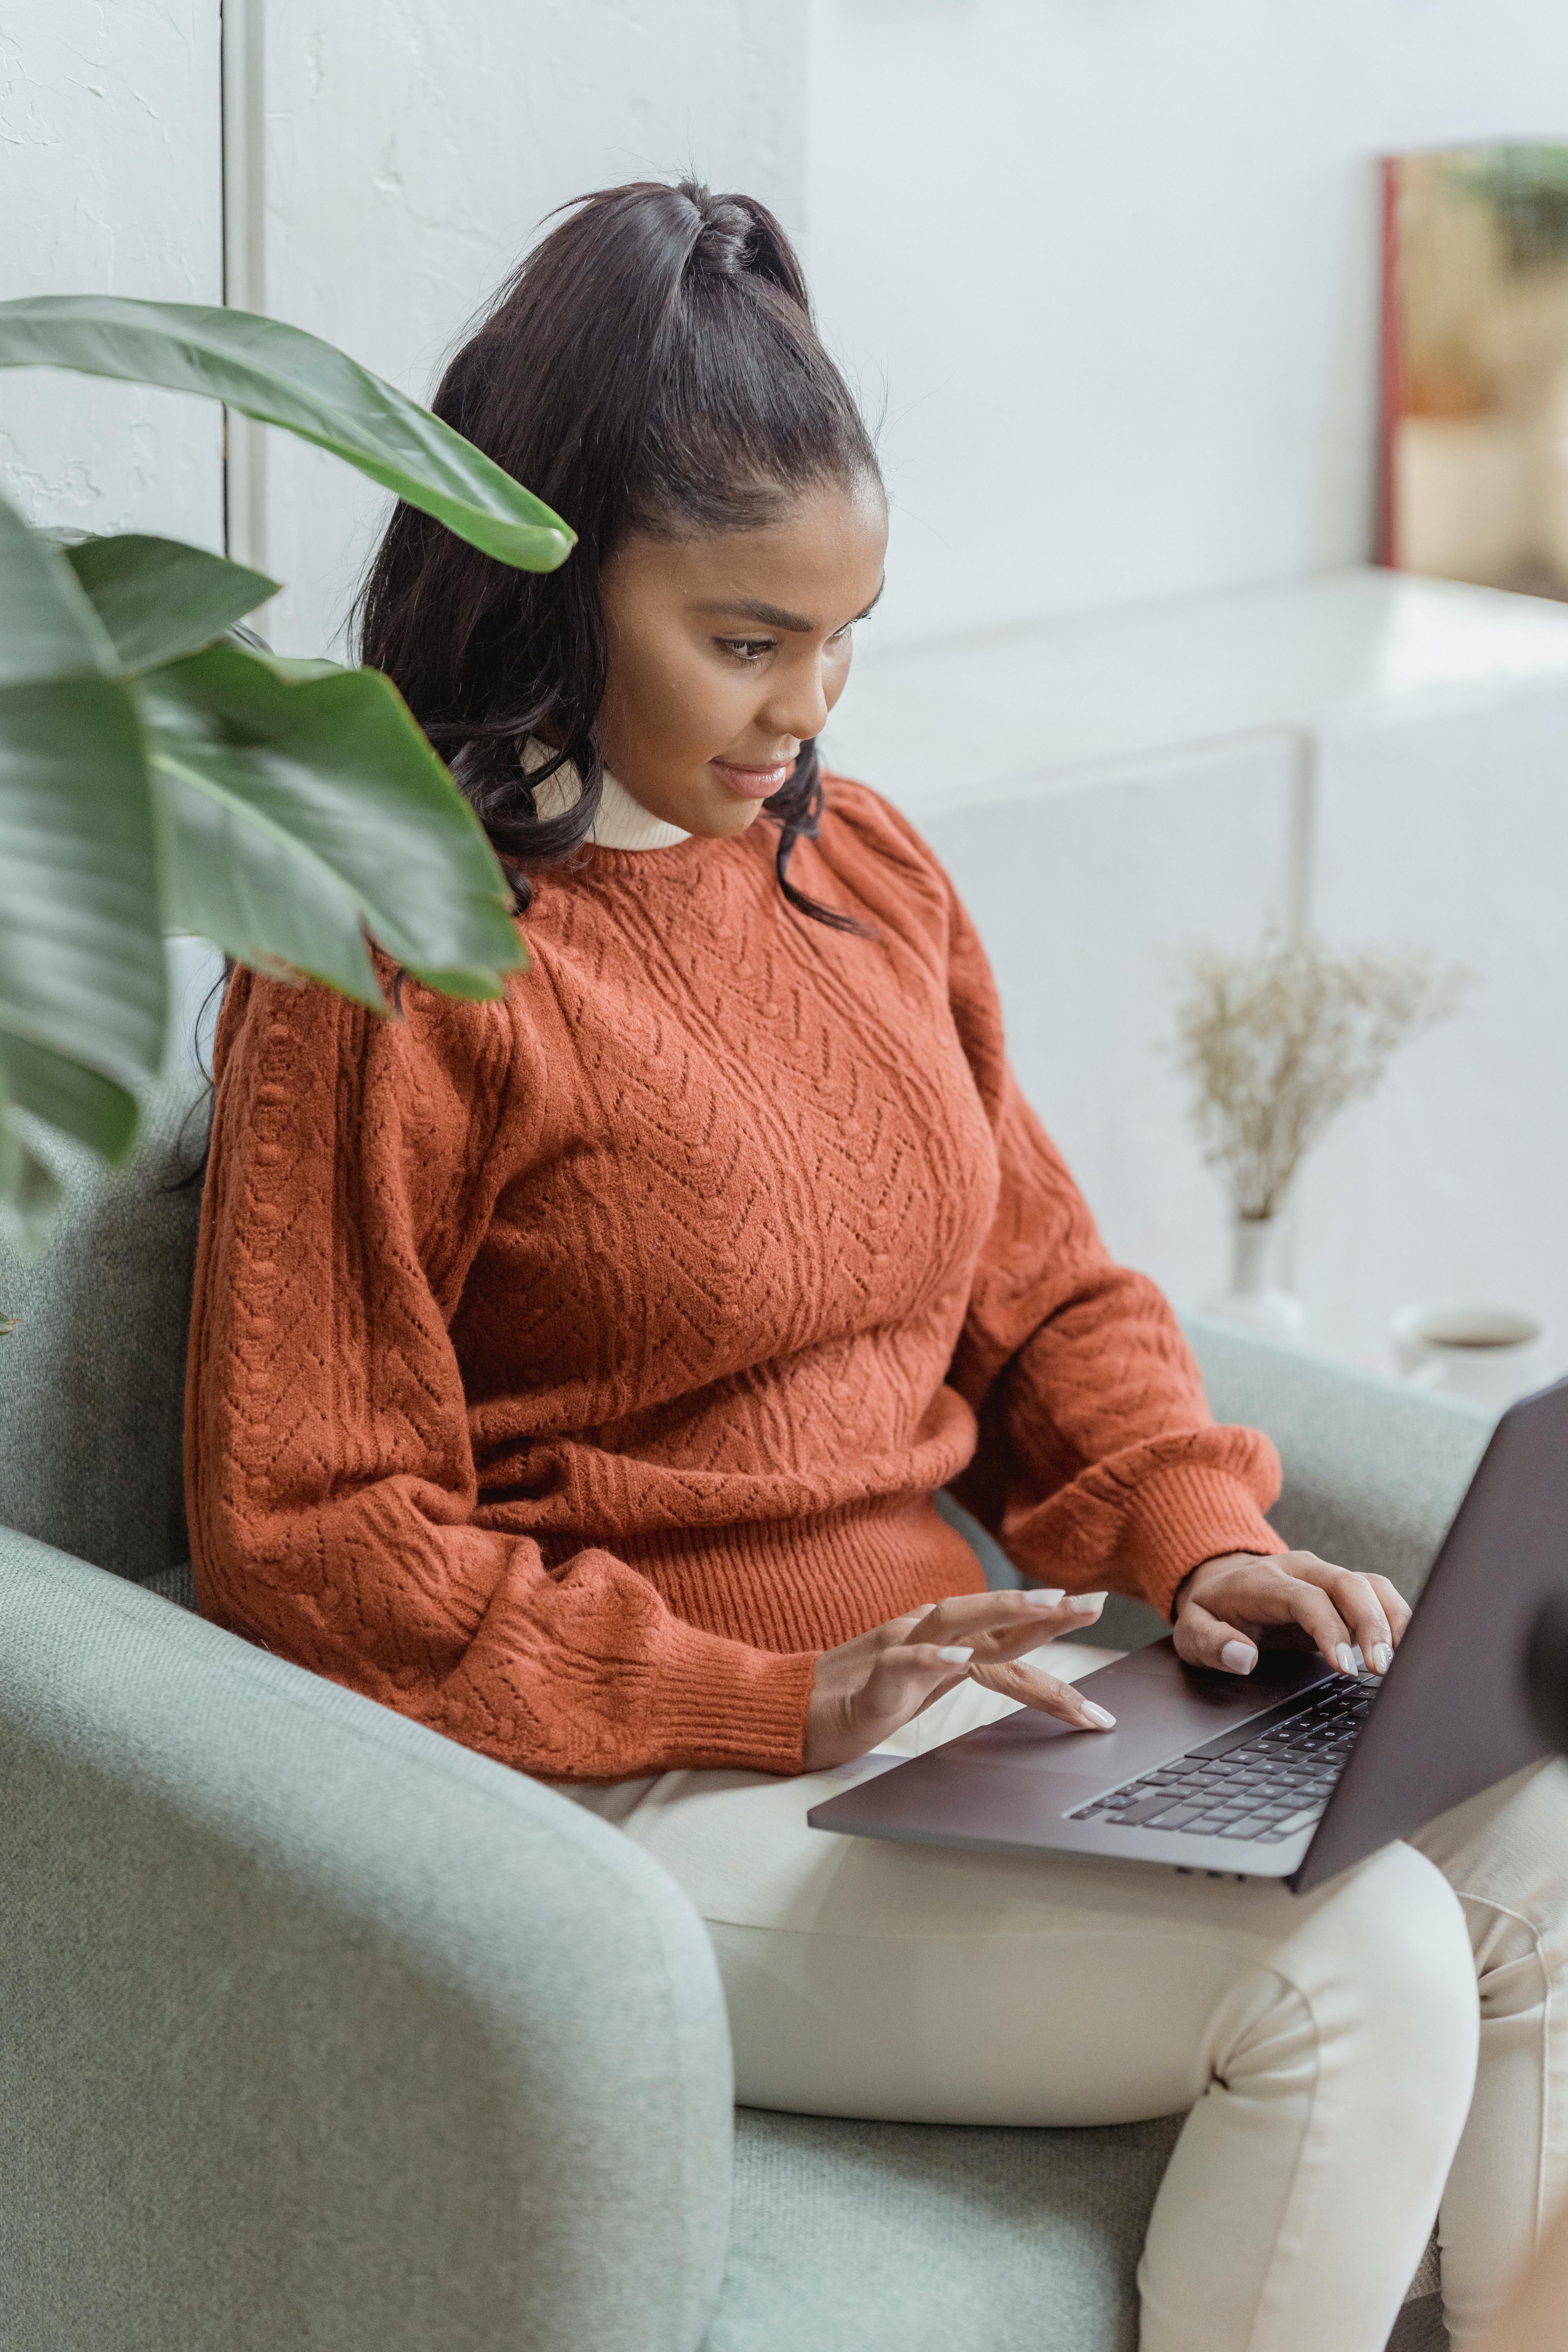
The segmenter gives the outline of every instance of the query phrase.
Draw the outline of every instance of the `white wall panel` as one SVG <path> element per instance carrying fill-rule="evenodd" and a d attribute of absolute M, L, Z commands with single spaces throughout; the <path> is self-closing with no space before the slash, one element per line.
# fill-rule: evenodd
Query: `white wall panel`
<path fill-rule="evenodd" d="M 1254 945 L 1262 909 L 1282 913 L 1288 892 L 1295 769 L 1290 744 L 1250 744 L 1185 760 L 1141 762 L 1115 773 L 1024 782 L 1005 799 L 927 819 L 921 828 L 946 865 L 986 944 L 1002 997 L 1011 1060 L 1022 1087 L 1074 1171 L 1111 1250 L 1153 1276 L 1184 1306 L 1224 1286 L 1229 1214 L 1220 1185 L 1202 1162 L 1187 1118 L 1187 1092 L 1173 1058 L 1173 1006 L 1184 985 L 1184 950 L 1203 941 L 1238 952 Z"/>
<path fill-rule="evenodd" d="M 1386 1090 L 1346 1117 L 1309 1163 L 1299 1208 L 1297 1275 L 1321 1337 L 1373 1362 L 1385 1356 L 1389 1320 L 1399 1306 L 1454 1297 L 1506 1303 L 1542 1315 L 1554 1331 L 1553 1363 L 1568 1364 L 1568 688 L 1512 697 L 1506 706 L 1351 736 L 1327 746 L 1321 776 L 1315 905 L 1323 931 L 1346 944 L 1410 943 L 1470 967 L 1477 979 L 1456 1020 L 1418 1041 L 1394 1066 Z"/>
<path fill-rule="evenodd" d="M 8 0 L 0 29 L 0 297 L 92 291 L 201 303 L 222 300 L 219 0 Z M 34 519 L 88 530 L 149 530 L 222 546 L 221 411 L 207 403 L 46 371 L 0 372 L 0 481 Z"/>
<path fill-rule="evenodd" d="M 793 227 L 801 210 L 805 0 L 444 0 L 440 7 L 397 0 L 266 0 L 265 291 L 269 311 L 320 333 L 423 398 L 463 325 L 527 247 L 543 214 L 574 195 L 635 177 L 671 175 L 689 164 L 716 186 L 743 186 L 775 206 Z M 275 437 L 268 454 L 268 557 L 289 586 L 273 622 L 273 642 L 289 650 L 318 652 L 332 640 L 386 503 L 327 459 Z"/>
<path fill-rule="evenodd" d="M 1264 580 L 1356 561 L 1370 551 L 1378 219 L 1374 158 L 1388 149 L 1562 132 L 1568 79 L 1568 8 L 1537 0 L 814 0 L 808 252 L 825 324 L 876 414 L 886 401 L 884 447 L 897 509 L 894 564 L 878 638 L 907 641 Z"/>

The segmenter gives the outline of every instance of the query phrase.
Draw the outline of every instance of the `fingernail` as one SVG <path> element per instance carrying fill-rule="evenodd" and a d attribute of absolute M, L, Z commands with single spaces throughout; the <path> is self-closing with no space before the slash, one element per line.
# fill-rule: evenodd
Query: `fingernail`
<path fill-rule="evenodd" d="M 1067 1596 L 1068 1607 L 1074 1612 L 1087 1616 L 1099 1614 L 1102 1609 L 1107 1596 L 1104 1592 L 1087 1592 Z"/>
<path fill-rule="evenodd" d="M 1337 1649 L 1335 1654 L 1341 1673 L 1350 1675 L 1355 1674 L 1355 1663 L 1352 1649 L 1346 1644 L 1340 1644 Z"/>
<path fill-rule="evenodd" d="M 1061 1588 L 1031 1588 L 1024 1595 L 1028 1605 L 1040 1608 L 1051 1608 L 1060 1604 L 1065 1597 Z"/>
<path fill-rule="evenodd" d="M 1249 1643 L 1237 1639 L 1226 1643 L 1221 1653 L 1221 1664 L 1226 1670 L 1238 1675 L 1250 1674 L 1257 1661 L 1257 1650 Z"/>
<path fill-rule="evenodd" d="M 951 1665 L 964 1665 L 970 1663 L 973 1654 L 973 1648 L 955 1645 L 941 1647 L 937 1654 L 940 1661 Z"/>
<path fill-rule="evenodd" d="M 1385 1643 L 1375 1644 L 1372 1655 L 1373 1670 L 1379 1675 L 1384 1675 L 1392 1665 L 1393 1653 L 1391 1646 Z"/>
<path fill-rule="evenodd" d="M 1103 1707 L 1093 1702 L 1085 1700 L 1080 1702 L 1084 1713 L 1098 1726 L 1108 1729 L 1115 1727 L 1116 1717 Z"/>

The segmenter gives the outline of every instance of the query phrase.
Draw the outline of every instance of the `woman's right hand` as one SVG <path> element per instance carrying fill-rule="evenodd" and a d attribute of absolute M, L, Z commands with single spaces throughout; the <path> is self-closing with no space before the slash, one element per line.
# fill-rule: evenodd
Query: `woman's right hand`
<path fill-rule="evenodd" d="M 868 1751 L 966 1678 L 1082 1730 L 1109 1730 L 1115 1720 L 1106 1710 L 1082 1699 L 1071 1685 L 1019 1662 L 1026 1653 L 1098 1616 L 1105 1596 L 1036 1590 L 960 1595 L 895 1619 L 820 1655 L 808 1712 L 803 1769 L 809 1772 L 848 1761 Z"/>

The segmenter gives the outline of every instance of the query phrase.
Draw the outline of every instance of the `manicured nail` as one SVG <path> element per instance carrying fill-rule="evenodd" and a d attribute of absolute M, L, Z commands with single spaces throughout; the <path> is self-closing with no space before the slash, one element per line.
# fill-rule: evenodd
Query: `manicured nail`
<path fill-rule="evenodd" d="M 1347 1644 L 1340 1644 L 1335 1654 L 1340 1671 L 1346 1675 L 1352 1675 L 1356 1672 L 1354 1657 L 1352 1650 Z"/>
<path fill-rule="evenodd" d="M 1068 1596 L 1068 1607 L 1075 1612 L 1088 1616 L 1098 1615 L 1103 1608 L 1107 1595 L 1103 1592 L 1086 1592 Z"/>
<path fill-rule="evenodd" d="M 1039 1608 L 1052 1608 L 1060 1604 L 1065 1597 L 1061 1588 L 1032 1588 L 1026 1591 L 1024 1598 L 1029 1605 Z"/>
<path fill-rule="evenodd" d="M 1096 1703 L 1085 1700 L 1080 1702 L 1084 1712 L 1098 1727 L 1108 1729 L 1115 1727 L 1116 1719 L 1109 1711 Z"/>
<path fill-rule="evenodd" d="M 1379 1675 L 1386 1675 L 1392 1664 L 1393 1651 L 1389 1644 L 1381 1643 L 1374 1645 L 1372 1656 L 1373 1671 Z"/>
<path fill-rule="evenodd" d="M 1249 1674 L 1256 1664 L 1258 1652 L 1250 1643 L 1238 1640 L 1232 1640 L 1225 1644 L 1221 1654 L 1221 1664 L 1226 1670 L 1238 1675 Z"/>
<path fill-rule="evenodd" d="M 967 1665 L 974 1654 L 972 1647 L 951 1645 L 939 1648 L 937 1654 L 942 1663 L 952 1665 Z"/>

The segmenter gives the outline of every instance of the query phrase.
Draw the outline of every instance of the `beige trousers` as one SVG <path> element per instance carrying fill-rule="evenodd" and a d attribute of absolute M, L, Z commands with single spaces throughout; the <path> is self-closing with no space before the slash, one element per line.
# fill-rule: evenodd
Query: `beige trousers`
<path fill-rule="evenodd" d="M 806 1827 L 807 1809 L 878 1762 L 788 1780 L 739 1772 L 688 1771 L 568 1793 L 613 1822 L 671 1871 L 710 1925 L 725 1987 L 742 2104 L 817 2115 L 981 2125 L 1097 2126 L 1185 2111 L 1188 2116 L 1153 2210 L 1140 2273 L 1142 2352 L 1381 2352 L 1439 2209 L 1445 2313 L 1456 2348 L 1471 2346 L 1568 2184 L 1568 1772 L 1557 1764 L 1520 1776 L 1310 1895 L 1089 1858 L 1024 1859 L 828 1835 Z M 909 1755 L 1013 1710 L 1010 1703 L 963 1685 L 878 1753 Z M 1042 1664 L 1084 1672 L 1085 1652 L 1057 1648 Z"/>

